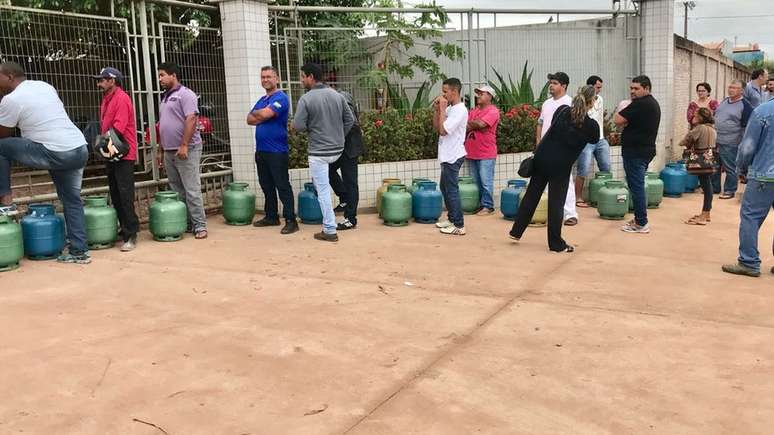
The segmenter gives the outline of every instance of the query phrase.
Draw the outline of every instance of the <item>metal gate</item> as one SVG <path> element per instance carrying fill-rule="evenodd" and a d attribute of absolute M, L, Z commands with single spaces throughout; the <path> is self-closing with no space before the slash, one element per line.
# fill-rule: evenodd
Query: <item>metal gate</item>
<path fill-rule="evenodd" d="M 114 7 L 110 8 L 111 16 L 82 14 L 0 5 L 0 61 L 14 61 L 24 66 L 30 79 L 46 81 L 56 88 L 71 119 L 86 133 L 99 126 L 100 91 L 91 77 L 107 66 L 116 67 L 125 74 L 124 87 L 132 98 L 136 113 L 138 149 L 138 158 L 135 170 L 139 208 L 142 214 L 156 189 L 167 181 L 157 163 L 155 129 L 151 128 L 158 118 L 158 102 L 161 91 L 156 78 L 156 67 L 164 60 L 180 63 L 184 72 L 183 83 L 200 95 L 201 128 L 204 141 L 202 179 L 208 208 L 219 208 L 222 188 L 231 178 L 229 137 L 226 117 L 225 70 L 219 29 L 156 22 L 155 11 L 142 0 L 129 5 L 129 17 L 123 18 L 114 16 Z M 56 200 L 53 185 L 47 172 L 17 166 L 12 169 L 12 186 L 17 204 Z M 102 159 L 92 152 L 85 171 L 82 194 L 106 193 L 107 183 Z M 197 6 L 214 10 L 213 6 Z M 167 15 L 172 16 L 171 6 Z"/>

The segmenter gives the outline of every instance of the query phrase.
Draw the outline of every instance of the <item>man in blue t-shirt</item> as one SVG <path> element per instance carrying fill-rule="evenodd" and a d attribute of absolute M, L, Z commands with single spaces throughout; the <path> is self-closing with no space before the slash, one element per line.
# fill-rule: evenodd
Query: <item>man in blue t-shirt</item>
<path fill-rule="evenodd" d="M 279 77 L 275 68 L 271 66 L 266 66 L 261 69 L 261 83 L 266 93 L 255 105 L 247 117 L 247 124 L 256 126 L 255 132 L 256 146 L 255 158 L 259 182 L 265 198 L 265 216 L 252 224 L 257 227 L 279 226 L 277 193 L 283 205 L 283 216 L 286 222 L 280 234 L 290 234 L 299 231 L 294 208 L 294 196 L 289 180 L 288 134 L 287 129 L 290 102 L 288 96 L 278 88 Z"/>

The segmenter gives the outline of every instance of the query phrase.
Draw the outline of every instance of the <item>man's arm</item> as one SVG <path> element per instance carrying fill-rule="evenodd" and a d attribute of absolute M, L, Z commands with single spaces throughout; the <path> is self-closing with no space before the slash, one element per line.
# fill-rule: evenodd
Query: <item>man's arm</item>
<path fill-rule="evenodd" d="M 261 109 L 256 109 L 250 112 L 247 116 L 246 121 L 248 125 L 254 126 L 262 123 L 275 117 L 276 113 L 270 108 L 266 107 Z"/>
<path fill-rule="evenodd" d="M 741 181 L 745 181 L 749 166 L 753 160 L 758 151 L 764 125 L 757 114 L 753 113 L 749 120 L 743 139 L 739 146 L 736 162 L 738 175 Z"/>
<path fill-rule="evenodd" d="M 116 132 L 123 133 L 127 129 L 131 116 L 134 112 L 130 99 L 126 98 L 125 100 L 119 102 L 120 105 L 116 111 L 115 114 L 112 125 L 109 127 L 114 129 Z M 134 130 L 135 126 L 131 126 Z"/>
<path fill-rule="evenodd" d="M 5 127 L 0 125 L 0 139 L 9 137 L 13 136 L 14 130 L 14 128 Z"/>
<path fill-rule="evenodd" d="M 188 153 L 188 148 L 191 140 L 195 132 L 197 126 L 198 114 L 194 113 L 187 116 L 184 122 L 184 130 L 180 146 L 177 153 L 178 157 L 186 160 Z"/>
<path fill-rule="evenodd" d="M 0 138 L 10 137 L 13 136 L 15 128 L 18 124 L 19 108 L 14 106 L 10 98 L 0 98 Z"/>
<path fill-rule="evenodd" d="M 342 118 L 344 130 L 345 137 L 349 132 L 355 123 L 355 119 L 353 114 L 344 96 L 341 96 L 343 108 L 342 114 Z"/>
<path fill-rule="evenodd" d="M 483 120 L 477 119 L 478 120 L 474 120 L 468 121 L 467 126 L 467 130 L 468 132 L 472 131 L 481 130 L 487 128 L 488 126 Z"/>
<path fill-rule="evenodd" d="M 307 130 L 308 113 L 306 107 L 306 101 L 302 97 L 298 103 L 296 109 L 293 119 L 292 124 L 292 128 L 297 131 L 302 132 Z"/>
<path fill-rule="evenodd" d="M 537 125 L 535 135 L 536 133 L 535 142 L 535 147 L 539 143 L 542 137 L 542 120 L 539 120 Z"/>

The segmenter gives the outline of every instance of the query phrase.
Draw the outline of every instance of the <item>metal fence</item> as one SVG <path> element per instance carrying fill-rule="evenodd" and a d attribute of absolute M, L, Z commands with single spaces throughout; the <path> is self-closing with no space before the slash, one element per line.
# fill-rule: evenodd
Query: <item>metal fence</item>
<path fill-rule="evenodd" d="M 640 72 L 640 55 L 637 43 L 640 37 L 639 18 L 627 10 L 622 13 L 607 13 L 575 11 L 573 15 L 560 15 L 559 11 L 510 12 L 506 11 L 455 11 L 449 14 L 450 21 L 442 26 L 402 26 L 397 28 L 373 27 L 373 21 L 365 20 L 365 27 L 313 27 L 300 24 L 311 21 L 306 14 L 320 13 L 304 9 L 298 12 L 282 7 L 270 7 L 272 28 L 271 36 L 273 64 L 279 68 L 283 88 L 289 93 L 294 104 L 302 93 L 299 69 L 304 62 L 318 63 L 323 67 L 326 81 L 353 94 L 362 110 L 382 110 L 387 107 L 401 106 L 395 100 L 401 98 L 412 104 L 423 86 L 432 85 L 430 95 L 437 95 L 441 84 L 417 68 L 413 68 L 413 76 L 401 77 L 396 74 L 385 74 L 387 79 L 378 84 L 373 78 L 389 50 L 391 62 L 407 65 L 412 58 L 421 57 L 436 62 L 446 76 L 460 78 L 469 106 L 473 107 L 472 91 L 476 86 L 498 81 L 495 71 L 518 82 L 525 62 L 533 73 L 532 86 L 536 95 L 546 82 L 546 74 L 562 70 L 571 76 L 570 92 L 584 83 L 589 75 L 599 75 L 605 79 L 605 99 L 610 110 L 621 100 L 628 97 L 628 80 Z M 454 59 L 436 53 L 434 49 L 439 44 L 452 44 L 462 49 L 464 56 Z M 327 22 L 348 22 L 342 9 L 331 9 Z M 394 42 L 397 38 L 388 35 L 404 37 L 412 41 L 408 48 Z M 404 14 L 395 13 L 405 24 L 413 21 Z M 427 30 L 438 31 L 427 37 Z"/>
<path fill-rule="evenodd" d="M 154 129 L 150 128 L 158 118 L 158 105 L 161 90 L 156 79 L 156 68 L 163 60 L 179 63 L 182 69 L 182 82 L 199 95 L 201 116 L 199 126 L 204 142 L 202 161 L 203 182 L 209 208 L 219 207 L 220 191 L 231 176 L 229 139 L 226 115 L 225 68 L 219 29 L 157 21 L 159 8 L 139 1 L 130 3 L 127 16 L 117 17 L 112 3 L 108 13 L 91 15 L 0 5 L 0 61 L 14 61 L 24 66 L 30 79 L 46 81 L 56 88 L 72 121 L 85 132 L 90 143 L 94 138 L 92 134 L 98 126 L 101 95 L 92 76 L 106 66 L 117 67 L 125 76 L 124 87 L 131 96 L 135 107 L 137 124 L 138 156 L 135 172 L 139 204 L 165 183 L 165 175 L 155 159 L 157 145 Z M 12 169 L 12 187 L 18 203 L 26 203 L 56 199 L 48 172 L 17 166 Z M 104 162 L 93 152 L 85 170 L 83 189 L 84 194 L 102 193 L 107 190 Z M 168 20 L 172 20 L 179 8 L 168 7 L 165 11 Z M 218 24 L 217 15 L 213 14 L 213 23 Z"/>

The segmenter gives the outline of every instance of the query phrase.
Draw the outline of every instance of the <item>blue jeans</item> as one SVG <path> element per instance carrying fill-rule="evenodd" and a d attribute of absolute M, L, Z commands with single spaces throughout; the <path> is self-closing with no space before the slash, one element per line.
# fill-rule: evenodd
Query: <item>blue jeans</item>
<path fill-rule="evenodd" d="M 6 138 L 0 140 L 0 196 L 11 194 L 10 167 L 12 161 L 36 169 L 44 169 L 49 171 L 59 199 L 63 205 L 67 234 L 70 244 L 69 252 L 73 255 L 79 255 L 88 252 L 83 204 L 80 197 L 83 169 L 88 159 L 88 151 L 86 145 L 66 152 L 58 152 L 50 151 L 41 144 L 22 138 Z"/>
<path fill-rule="evenodd" d="M 602 138 L 597 143 L 591 144 L 587 144 L 577 160 L 577 176 L 586 178 L 590 176 L 592 171 L 592 159 L 596 159 L 597 164 L 600 171 L 610 171 L 611 165 L 610 150 L 610 146 L 606 139 Z"/>
<path fill-rule="evenodd" d="M 325 157 L 309 156 L 308 159 L 310 174 L 318 196 L 318 200 L 323 216 L 323 232 L 327 234 L 336 234 L 337 227 L 333 207 L 331 196 L 332 191 L 329 179 L 329 164 L 335 162 L 339 156 L 331 158 Z"/>
<path fill-rule="evenodd" d="M 468 159 L 468 168 L 471 175 L 479 188 L 480 194 L 480 206 L 485 208 L 494 209 L 494 201 L 493 197 L 495 164 L 496 159 L 486 159 L 478 160 Z"/>
<path fill-rule="evenodd" d="M 739 243 L 739 263 L 750 268 L 760 271 L 761 262 L 758 249 L 758 233 L 769 212 L 774 206 L 774 182 L 762 182 L 750 179 L 744 193 L 740 211 Z M 774 241 L 771 249 L 774 254 Z"/>
<path fill-rule="evenodd" d="M 643 226 L 648 224 L 647 209 L 647 195 L 645 187 L 645 179 L 648 166 L 652 159 L 638 158 L 630 158 L 624 157 L 623 162 L 627 184 L 631 194 L 634 207 L 635 221 L 638 225 Z"/>
<path fill-rule="evenodd" d="M 453 163 L 441 163 L 441 168 L 440 189 L 446 205 L 448 214 L 448 219 L 456 228 L 464 228 L 464 221 L 459 190 L 459 172 L 466 157 L 462 157 Z"/>
<path fill-rule="evenodd" d="M 713 175 L 712 181 L 714 193 L 719 193 L 721 190 L 721 173 L 720 168 L 721 166 L 727 175 L 723 184 L 723 193 L 735 194 L 738 187 L 738 181 L 736 171 L 736 160 L 738 152 L 738 145 L 730 145 L 718 144 L 718 152 L 720 159 L 718 169 Z"/>

